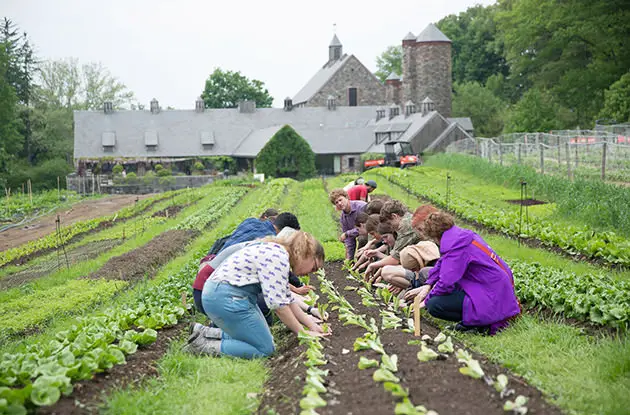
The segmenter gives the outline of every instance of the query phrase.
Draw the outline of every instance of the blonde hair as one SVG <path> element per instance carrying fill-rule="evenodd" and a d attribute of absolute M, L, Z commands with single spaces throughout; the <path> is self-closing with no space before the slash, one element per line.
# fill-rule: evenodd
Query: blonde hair
<path fill-rule="evenodd" d="M 298 260 L 305 258 L 313 258 L 322 262 L 323 263 L 325 259 L 324 249 L 320 242 L 307 232 L 301 231 L 296 231 L 284 238 L 268 237 L 262 240 L 265 242 L 271 242 L 276 243 L 284 247 L 287 251 L 289 255 L 289 260 L 291 268 L 294 269 Z"/>
<path fill-rule="evenodd" d="M 345 197 L 347 199 L 349 198 L 348 194 L 345 190 L 341 189 L 333 189 L 329 194 L 329 199 L 332 204 L 335 204 L 336 200 L 341 196 Z"/>

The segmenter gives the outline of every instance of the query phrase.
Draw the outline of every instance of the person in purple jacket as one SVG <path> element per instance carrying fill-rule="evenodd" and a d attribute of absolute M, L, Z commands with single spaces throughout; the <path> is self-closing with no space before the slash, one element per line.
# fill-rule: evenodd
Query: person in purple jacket
<path fill-rule="evenodd" d="M 359 213 L 365 210 L 367 203 L 363 201 L 356 200 L 350 201 L 346 191 L 342 189 L 335 189 L 330 192 L 329 197 L 330 202 L 341 212 L 340 220 L 342 229 L 342 233 L 339 239 L 344 243 L 346 250 L 346 259 L 353 260 L 356 248 L 356 240 L 359 233 L 358 229 L 355 226 L 356 219 Z"/>
<path fill-rule="evenodd" d="M 417 230 L 439 242 L 441 257 L 436 264 L 428 273 L 426 284 L 405 294 L 405 301 L 412 301 L 415 296 L 420 296 L 421 304 L 434 317 L 445 320 L 459 322 L 455 326 L 455 330 L 492 334 L 507 326 L 510 319 L 520 314 L 520 305 L 515 293 L 512 273 L 509 267 L 475 232 L 455 226 L 453 218 L 449 214 L 442 212 L 436 212 L 428 215 L 425 220 L 415 224 Z"/>

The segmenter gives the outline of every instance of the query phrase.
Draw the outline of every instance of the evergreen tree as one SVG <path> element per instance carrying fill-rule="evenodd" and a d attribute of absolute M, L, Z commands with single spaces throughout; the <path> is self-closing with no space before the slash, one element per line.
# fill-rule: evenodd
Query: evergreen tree
<path fill-rule="evenodd" d="M 309 178 L 315 175 L 316 171 L 315 164 L 315 155 L 310 146 L 292 127 L 286 125 L 279 130 L 274 135 L 259 153 L 256 159 L 256 167 L 257 171 L 271 177 L 288 177 L 300 180 Z"/>

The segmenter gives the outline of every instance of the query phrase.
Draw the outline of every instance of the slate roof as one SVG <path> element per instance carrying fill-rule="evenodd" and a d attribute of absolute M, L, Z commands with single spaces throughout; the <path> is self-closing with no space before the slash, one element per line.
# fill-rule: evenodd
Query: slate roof
<path fill-rule="evenodd" d="M 374 132 L 401 132 L 402 134 L 395 139 L 398 141 L 405 141 L 409 142 L 412 138 L 416 136 L 432 117 L 436 116 L 440 116 L 435 110 L 424 115 L 420 112 L 417 112 L 409 116 L 401 115 L 395 117 L 390 120 L 386 118 L 378 121 L 374 130 Z M 383 143 L 376 144 L 375 141 L 367 151 L 372 152 L 381 153 L 385 151 Z"/>
<path fill-rule="evenodd" d="M 236 109 L 211 109 L 198 113 L 193 110 L 163 110 L 156 114 L 146 111 L 115 111 L 109 115 L 99 111 L 74 111 L 75 133 L 74 158 L 120 157 L 140 158 L 161 157 L 185 157 L 223 155 L 239 157 L 254 157 L 279 128 L 287 124 L 291 126 L 308 141 L 316 154 L 342 154 L 363 153 L 374 141 L 374 121 L 377 106 L 341 107 L 331 111 L 324 107 L 304 107 L 286 111 L 281 108 L 261 108 L 252 113 L 241 113 Z M 115 134 L 115 146 L 108 151 L 104 151 L 102 137 L 107 132 Z M 145 134 L 148 130 L 157 134 L 158 145 L 152 150 L 145 145 Z M 214 145 L 202 145 L 202 137 L 214 137 Z"/>
<path fill-rule="evenodd" d="M 431 22 L 416 38 L 416 42 L 450 42 L 452 41 Z"/>
<path fill-rule="evenodd" d="M 448 123 L 456 123 L 460 125 L 463 129 L 467 131 L 471 131 L 474 130 L 473 124 L 471 118 L 467 117 L 461 117 L 457 118 L 447 118 Z"/>
<path fill-rule="evenodd" d="M 336 34 L 333 37 L 329 46 L 342 46 L 342 45 Z"/>
<path fill-rule="evenodd" d="M 293 104 L 296 105 L 309 101 L 337 72 L 353 55 L 343 55 L 340 59 L 331 62 L 327 62 L 293 98 Z"/>

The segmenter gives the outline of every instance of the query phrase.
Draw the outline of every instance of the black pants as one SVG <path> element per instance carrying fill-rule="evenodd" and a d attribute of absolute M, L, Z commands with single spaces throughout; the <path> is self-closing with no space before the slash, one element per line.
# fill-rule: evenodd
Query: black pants
<path fill-rule="evenodd" d="M 431 316 L 444 320 L 460 322 L 462 319 L 463 302 L 465 295 L 464 291 L 455 291 L 452 293 L 447 295 L 431 297 L 424 305 Z"/>
<path fill-rule="evenodd" d="M 271 326 L 273 322 L 273 315 L 271 311 L 267 306 L 265 302 L 262 294 L 258 294 L 258 305 L 266 320 L 268 325 Z M 193 296 L 195 305 L 198 311 L 205 315 L 205 313 L 202 302 L 201 298 L 202 298 L 202 290 L 193 289 Z"/>

